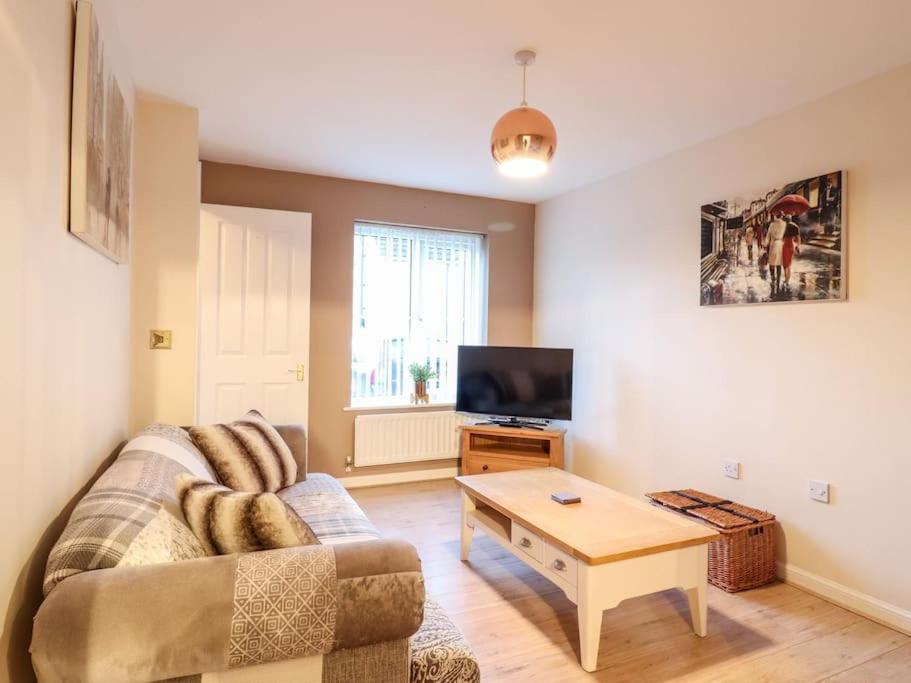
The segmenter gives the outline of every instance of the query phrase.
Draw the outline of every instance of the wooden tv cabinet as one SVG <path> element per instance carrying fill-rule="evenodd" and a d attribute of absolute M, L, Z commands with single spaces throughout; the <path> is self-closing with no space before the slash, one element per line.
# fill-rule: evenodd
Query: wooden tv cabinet
<path fill-rule="evenodd" d="M 504 427 L 493 425 L 464 425 L 460 428 L 460 475 L 491 473 L 541 467 L 564 468 L 564 441 L 565 429 L 550 429 L 540 430 L 524 428 Z"/>

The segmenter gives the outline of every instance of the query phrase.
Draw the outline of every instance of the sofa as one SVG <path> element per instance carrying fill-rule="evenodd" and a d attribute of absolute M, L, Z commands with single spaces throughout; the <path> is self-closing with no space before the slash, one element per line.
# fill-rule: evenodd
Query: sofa
<path fill-rule="evenodd" d="M 183 471 L 216 481 L 216 476 L 182 427 L 154 424 L 132 438 L 78 504 L 49 556 L 44 583 L 45 598 L 35 618 L 30 652 L 39 681 L 205 681 L 417 683 L 437 681 L 472 683 L 480 679 L 477 663 L 461 635 L 439 606 L 426 599 L 421 563 L 415 548 L 406 541 L 383 538 L 337 479 L 325 474 L 307 472 L 305 431 L 299 426 L 276 426 L 298 464 L 298 483 L 277 493 L 312 528 L 320 543 L 315 545 L 209 557 L 186 523 L 176 496 L 174 480 Z"/>

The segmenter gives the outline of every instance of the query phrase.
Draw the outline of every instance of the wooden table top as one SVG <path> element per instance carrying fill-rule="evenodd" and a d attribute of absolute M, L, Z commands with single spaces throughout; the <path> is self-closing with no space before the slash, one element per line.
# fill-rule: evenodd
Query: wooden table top
<path fill-rule="evenodd" d="M 703 525 L 565 471 L 554 468 L 534 468 L 499 473 L 457 476 L 456 483 L 473 498 L 507 516 L 588 564 L 601 564 L 710 542 L 718 537 L 718 533 Z M 551 493 L 566 491 L 581 495 L 581 503 L 562 505 L 550 499 Z"/>

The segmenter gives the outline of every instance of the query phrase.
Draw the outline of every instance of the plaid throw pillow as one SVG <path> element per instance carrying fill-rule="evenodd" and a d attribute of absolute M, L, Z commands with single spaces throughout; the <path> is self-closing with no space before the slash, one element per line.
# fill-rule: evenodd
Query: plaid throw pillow
<path fill-rule="evenodd" d="M 206 557 L 205 550 L 184 521 L 172 482 L 179 473 L 192 473 L 202 479 L 213 477 L 204 458 L 192 443 L 184 430 L 172 425 L 154 424 L 139 432 L 126 444 L 116 460 L 102 475 L 76 506 L 63 532 L 48 557 L 43 589 L 46 596 L 61 580 L 85 571 Z"/>
<path fill-rule="evenodd" d="M 319 544 L 318 540 L 310 527 L 283 501 L 273 493 L 241 493 L 185 473 L 176 476 L 176 493 L 189 526 L 210 555 L 219 555 Z"/>
<path fill-rule="evenodd" d="M 222 484 L 236 491 L 253 492 L 274 492 L 295 484 L 297 477 L 297 466 L 290 450 L 276 429 L 257 411 L 251 410 L 241 419 L 230 424 L 220 424 L 190 428 L 189 433 L 195 445 L 204 455 L 216 473 Z"/>

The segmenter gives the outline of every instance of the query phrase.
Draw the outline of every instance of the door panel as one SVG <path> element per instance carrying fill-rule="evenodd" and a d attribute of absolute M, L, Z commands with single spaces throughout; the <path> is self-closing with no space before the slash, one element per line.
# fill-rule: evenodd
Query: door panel
<path fill-rule="evenodd" d="M 218 268 L 215 274 L 218 282 L 218 295 L 214 304 L 217 308 L 218 334 L 218 355 L 242 353 L 244 332 L 244 287 L 245 231 L 243 226 L 222 222 L 217 227 L 217 234 L 219 254 Z"/>
<path fill-rule="evenodd" d="M 309 364 L 310 214 L 203 204 L 200 223 L 199 352 L 199 390 L 198 421 L 204 423 L 232 421 L 251 408 L 259 409 L 272 422 L 307 424 Z"/>
<path fill-rule="evenodd" d="M 269 236 L 267 257 L 268 263 L 265 300 L 266 308 L 265 321 L 266 353 L 270 355 L 280 355 L 289 353 L 289 308 L 291 304 L 292 294 L 290 286 L 292 281 L 293 247 L 292 236 L 287 233 L 274 233 Z"/>
<path fill-rule="evenodd" d="M 243 395 L 244 389 L 243 385 L 239 384 L 219 383 L 215 385 L 215 414 L 220 415 L 232 414 L 239 415 L 243 412 L 242 407 L 245 401 Z M 207 423 L 213 420 L 206 420 Z"/>

